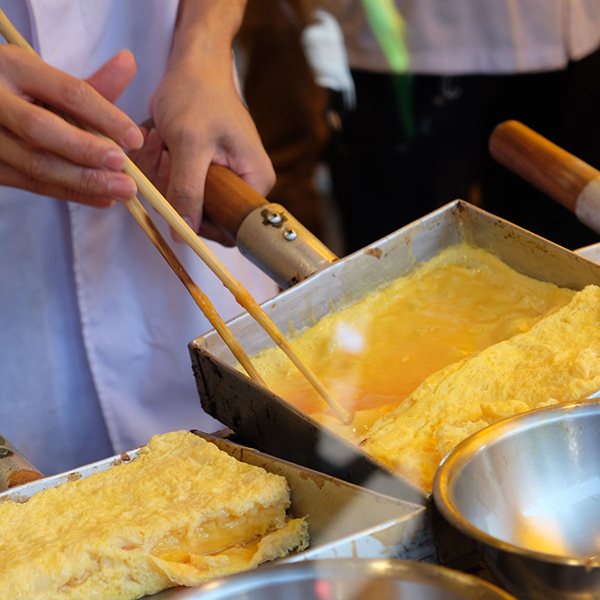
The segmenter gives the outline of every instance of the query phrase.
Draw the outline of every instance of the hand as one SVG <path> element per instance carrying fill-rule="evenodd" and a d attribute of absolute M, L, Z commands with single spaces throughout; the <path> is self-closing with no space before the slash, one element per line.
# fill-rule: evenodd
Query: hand
<path fill-rule="evenodd" d="M 172 60 L 166 73 L 152 97 L 149 108 L 157 130 L 144 131 L 145 143 L 143 150 L 131 154 L 132 158 L 194 230 L 208 238 L 230 246 L 230 239 L 211 226 L 207 219 L 202 219 L 205 178 L 210 164 L 214 163 L 229 167 L 259 193 L 264 196 L 272 189 L 275 179 L 273 168 L 250 116 L 243 104 L 234 83 L 232 59 L 230 54 L 225 61 L 205 61 L 198 57 Z"/>
<path fill-rule="evenodd" d="M 128 200 L 136 194 L 136 185 L 130 177 L 120 172 L 126 160 L 123 150 L 118 146 L 70 124 L 40 104 L 44 103 L 75 118 L 81 123 L 111 138 L 126 149 L 139 148 L 143 142 L 142 133 L 130 119 L 112 104 L 124 90 L 135 74 L 135 62 L 130 52 L 122 51 L 109 60 L 102 68 L 86 81 L 72 77 L 46 64 L 34 54 L 20 48 L 3 44 L 0 48 L 0 184 L 29 190 L 40 194 L 100 207 L 110 206 L 115 200 Z"/>

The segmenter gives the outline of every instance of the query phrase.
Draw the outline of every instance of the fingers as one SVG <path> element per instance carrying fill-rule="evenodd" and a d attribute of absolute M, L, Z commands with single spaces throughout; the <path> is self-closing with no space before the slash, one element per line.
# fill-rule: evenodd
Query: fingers
<path fill-rule="evenodd" d="M 261 142 L 257 130 L 253 126 L 246 136 L 240 135 L 230 139 L 224 144 L 225 155 L 222 159 L 216 158 L 213 162 L 227 166 L 257 192 L 264 197 L 268 195 L 276 183 L 276 175 L 272 163 Z"/>
<path fill-rule="evenodd" d="M 203 144 L 203 134 L 195 131 L 193 127 L 180 129 L 176 135 L 172 136 L 173 141 L 169 140 L 169 145 L 171 162 L 170 175 L 166 198 L 171 204 L 188 223 L 195 232 L 199 231 L 202 218 L 202 210 L 205 180 L 212 159 L 210 149 Z"/>
<path fill-rule="evenodd" d="M 130 199 L 138 192 L 133 179 L 123 173 L 90 168 L 84 168 L 55 154 L 39 149 L 29 147 L 14 135 L 6 130 L 0 130 L 0 160 L 21 173 L 25 180 L 33 179 L 46 184 L 71 189 L 73 193 L 91 196 L 108 197 L 121 201 Z"/>
<path fill-rule="evenodd" d="M 162 194 L 165 195 L 167 190 L 170 172 L 170 156 L 168 152 L 165 148 L 156 130 L 152 129 L 149 133 L 144 127 L 142 131 L 145 141 L 144 146 L 139 150 L 128 153 L 130 158 Z"/>
<path fill-rule="evenodd" d="M 171 162 L 170 153 L 166 150 L 162 150 L 161 155 L 160 161 L 156 172 L 155 179 L 157 187 L 164 195 L 168 187 L 168 183 L 170 179 L 171 167 Z"/>
<path fill-rule="evenodd" d="M 125 163 L 126 157 L 121 148 L 90 133 L 73 126 L 57 115 L 44 108 L 21 99 L 0 89 L 0 104 L 3 108 L 0 112 L 0 123 L 14 134 L 18 138 L 32 145 L 57 154 L 76 163 L 91 167 L 121 170 Z"/>
<path fill-rule="evenodd" d="M 130 200 L 137 192 L 135 184 L 129 176 L 119 172 L 125 166 L 126 156 L 121 147 L 76 127 L 39 103 L 43 103 L 73 117 L 83 125 L 104 134 L 126 148 L 138 148 L 143 142 L 142 134 L 130 118 L 111 104 L 123 91 L 135 73 L 135 62 L 129 51 L 122 51 L 110 60 L 86 82 L 70 76 L 44 63 L 39 57 L 15 47 L 4 45 L 0 47 L 0 160 L 1 172 L 0 185 L 9 185 L 95 206 L 107 206 L 116 200 Z"/>
<path fill-rule="evenodd" d="M 196 132 L 189 126 L 177 136 L 172 135 L 169 142 L 171 165 L 169 183 L 166 196 L 171 205 L 185 218 L 194 231 L 207 238 L 228 246 L 234 245 L 230 237 L 213 226 L 208 219 L 203 218 L 204 187 L 209 166 L 213 163 L 228 167 L 232 170 L 261 195 L 266 196 L 275 184 L 275 175 L 272 164 L 260 142 L 256 143 L 253 136 L 240 135 L 222 139 L 220 148 L 204 143 L 206 132 Z M 178 235 L 173 238 L 179 241 Z"/>
<path fill-rule="evenodd" d="M 214 157 L 213 163 L 228 167 L 233 171 L 257 192 L 263 196 L 267 196 L 273 188 L 275 184 L 275 172 L 271 162 L 266 153 L 261 153 L 259 149 L 255 149 L 254 156 L 251 167 L 246 167 L 245 162 L 242 158 L 238 158 L 234 155 L 229 154 L 224 157 Z M 228 247 L 235 246 L 235 244 L 228 235 L 215 227 L 210 221 L 210 216 L 208 213 L 202 220 L 199 234 L 203 237 L 218 242 L 224 246 Z"/>
<path fill-rule="evenodd" d="M 0 184 L 30 191 L 34 193 L 84 204 L 98 208 L 106 208 L 112 206 L 116 200 L 107 197 L 97 196 L 92 196 L 88 194 L 81 194 L 69 188 L 44 182 L 26 175 L 22 172 L 0 161 Z"/>
<path fill-rule="evenodd" d="M 261 196 L 266 197 L 274 187 L 276 182 L 276 175 L 272 163 L 265 153 L 263 164 L 258 169 L 254 169 L 245 173 L 238 173 L 241 178 L 252 188 L 260 194 Z"/>
<path fill-rule="evenodd" d="M 170 153 L 166 150 L 156 130 L 152 128 L 149 133 L 144 126 L 141 127 L 145 142 L 142 150 L 130 152 L 129 156 L 162 194 L 166 194 L 170 177 L 171 163 Z M 203 219 L 199 232 L 204 237 L 218 242 L 225 246 L 231 246 L 235 245 L 228 236 L 213 226 L 208 219 Z M 182 242 L 181 237 L 171 228 L 171 236 L 175 241 Z M 188 219 L 194 231 L 198 231 L 192 222 Z"/>
<path fill-rule="evenodd" d="M 260 147 L 254 147 L 246 152 L 244 152 L 244 148 L 237 148 L 236 152 L 228 154 L 226 162 L 218 163 L 229 167 L 233 171 L 251 187 L 262 196 L 266 197 L 273 188 L 276 182 L 276 175 L 271 161 L 261 145 Z M 247 157 L 252 157 L 250 161 Z"/>
<path fill-rule="evenodd" d="M 133 78 L 136 72 L 136 64 L 132 53 L 128 50 L 122 50 L 114 56 L 93 75 L 85 81 L 95 89 L 95 90 L 111 103 L 116 102 Z"/>
<path fill-rule="evenodd" d="M 46 64 L 38 57 L 19 48 L 7 47 L 2 49 L 0 57 L 0 66 L 5 84 L 12 86 L 12 92 L 28 95 L 40 100 L 74 117 L 93 129 L 102 133 L 114 140 L 120 145 L 128 149 L 135 149 L 141 147 L 143 140 L 140 130 L 131 119 L 107 100 L 88 83 L 71 76 Z M 104 80 L 104 75 L 98 78 Z"/>

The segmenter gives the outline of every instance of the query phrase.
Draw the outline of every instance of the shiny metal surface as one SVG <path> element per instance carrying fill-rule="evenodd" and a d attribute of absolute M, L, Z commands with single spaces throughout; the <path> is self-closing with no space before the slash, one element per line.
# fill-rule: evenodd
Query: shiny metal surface
<path fill-rule="evenodd" d="M 342 560 L 309 561 L 299 564 L 278 565 L 212 582 L 182 596 L 182 600 L 293 600 L 515 600 L 510 595 L 495 587 L 471 576 L 438 566 L 414 562 L 390 560 L 367 560 L 346 559 Z"/>
<path fill-rule="evenodd" d="M 240 252 L 267 274 L 283 288 L 287 288 L 307 278 L 337 260 L 337 256 L 332 252 L 281 205 L 272 203 L 255 209 L 244 220 L 237 233 L 236 242 Z"/>
<path fill-rule="evenodd" d="M 600 598 L 600 402 L 595 399 L 581 402 L 539 409 L 497 423 L 468 438 L 450 453 L 439 468 L 434 482 L 433 495 L 436 505 L 445 518 L 460 531 L 478 541 L 485 560 L 504 587 L 520 598 L 535 600 L 579 600 Z"/>

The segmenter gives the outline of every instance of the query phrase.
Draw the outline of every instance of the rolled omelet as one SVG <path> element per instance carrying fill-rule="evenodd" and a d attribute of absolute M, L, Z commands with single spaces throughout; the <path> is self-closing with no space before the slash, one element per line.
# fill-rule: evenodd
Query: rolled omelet
<path fill-rule="evenodd" d="M 442 369 L 428 377 L 400 406 L 377 421 L 361 445 L 370 454 L 426 491 L 431 490 L 435 472 L 442 458 L 460 442 L 470 435 L 499 420 L 536 408 L 584 398 L 600 388 L 600 287 L 588 286 L 573 297 L 569 304 L 535 324 L 531 329 L 487 348 L 478 354 Z"/>
<path fill-rule="evenodd" d="M 192 433 L 181 431 L 153 437 L 134 460 L 88 477 L 40 492 L 23 504 L 8 502 L 0 504 L 0 598 L 15 600 L 132 600 L 177 585 L 197 585 L 207 580 L 254 567 L 264 561 L 283 556 L 294 549 L 303 550 L 308 544 L 308 528 L 304 519 L 288 519 L 285 512 L 290 505 L 289 488 L 284 478 L 238 461 Z"/>

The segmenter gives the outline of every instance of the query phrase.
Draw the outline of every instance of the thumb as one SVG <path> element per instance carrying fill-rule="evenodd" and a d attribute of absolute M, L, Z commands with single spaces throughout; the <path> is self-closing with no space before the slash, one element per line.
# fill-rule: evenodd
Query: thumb
<path fill-rule="evenodd" d="M 111 102 L 115 102 L 120 96 L 133 78 L 136 72 L 136 64 L 132 53 L 128 50 L 121 50 L 104 64 L 99 70 L 86 80 L 94 89 L 104 97 Z"/>

